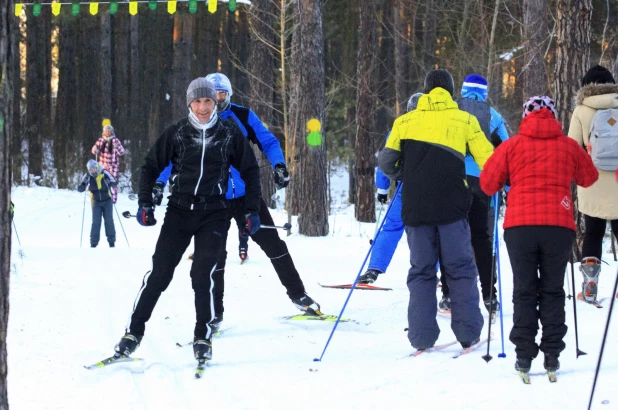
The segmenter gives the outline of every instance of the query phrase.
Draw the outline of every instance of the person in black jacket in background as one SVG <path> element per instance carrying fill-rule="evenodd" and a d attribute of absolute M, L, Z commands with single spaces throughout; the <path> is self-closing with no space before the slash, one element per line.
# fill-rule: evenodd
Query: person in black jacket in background
<path fill-rule="evenodd" d="M 128 357 L 140 345 L 145 329 L 145 324 L 149 319 L 159 297 L 171 282 L 175 268 L 193 237 L 195 244 L 195 254 L 190 273 L 195 296 L 196 321 L 193 346 L 196 359 L 208 360 L 212 358 L 212 332 L 211 323 L 214 317 L 213 275 L 227 228 L 227 211 L 228 203 L 225 197 L 230 164 L 239 170 L 246 185 L 245 216 L 247 230 L 253 235 L 260 227 L 259 213 L 260 205 L 260 176 L 256 158 L 247 140 L 234 121 L 221 119 L 216 112 L 216 93 L 212 83 L 204 78 L 199 78 L 192 81 L 187 90 L 186 99 L 189 110 L 188 116 L 168 127 L 159 137 L 151 148 L 140 171 L 138 210 L 136 219 L 143 226 L 156 225 L 152 195 L 152 190 L 158 176 L 171 161 L 175 177 L 171 184 L 171 194 L 163 224 L 152 260 L 152 270 L 146 273 L 133 308 L 126 333 L 115 348 L 116 353 Z"/>

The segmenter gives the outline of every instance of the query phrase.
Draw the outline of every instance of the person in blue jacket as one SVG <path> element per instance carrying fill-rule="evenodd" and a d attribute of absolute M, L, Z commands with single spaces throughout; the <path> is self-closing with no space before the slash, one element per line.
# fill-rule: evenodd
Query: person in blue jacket
<path fill-rule="evenodd" d="M 492 264 L 492 237 L 488 228 L 493 225 L 493 212 L 490 216 L 490 203 L 492 198 L 488 196 L 481 190 L 479 182 L 480 169 L 469 153 L 465 159 L 467 182 L 472 194 L 472 203 L 468 215 L 471 234 L 471 240 L 481 284 L 482 295 L 486 309 L 494 315 L 500 308 L 496 295 L 496 283 L 491 286 Z M 478 74 L 470 74 L 464 80 L 461 91 L 462 98 L 456 101 L 460 109 L 474 115 L 477 119 L 485 135 L 495 148 L 509 138 L 502 116 L 486 102 L 488 90 L 486 79 Z M 444 283 L 442 287 L 443 296 L 439 304 L 442 309 L 450 309 L 449 288 Z"/>
<path fill-rule="evenodd" d="M 227 229 L 220 255 L 213 277 L 215 283 L 214 296 L 215 318 L 214 323 L 218 328 L 223 318 L 224 272 L 227 255 L 225 244 L 232 218 L 236 220 L 240 235 L 250 236 L 268 256 L 280 280 L 293 304 L 299 309 L 313 315 L 321 315 L 320 305 L 307 295 L 302 281 L 290 255 L 286 243 L 280 239 L 276 229 L 260 229 L 255 234 L 247 235 L 245 224 L 244 206 L 245 184 L 236 168 L 230 165 L 228 189 L 225 196 L 229 200 Z M 244 135 L 264 153 L 273 166 L 276 189 L 282 189 L 288 186 L 290 180 L 283 154 L 278 140 L 264 125 L 255 113 L 248 108 L 231 103 L 230 98 L 233 94 L 232 86 L 226 75 L 219 73 L 211 73 L 205 78 L 213 84 L 216 91 L 218 115 L 224 119 L 233 118 Z M 153 196 L 158 204 L 162 203 L 163 189 L 168 180 L 173 187 L 175 182 L 174 171 L 170 165 L 161 174 L 157 180 L 158 184 L 153 190 Z M 264 200 L 261 198 L 259 217 L 262 225 L 274 225 L 274 221 Z"/>
<path fill-rule="evenodd" d="M 401 198 L 401 189 L 392 200 L 389 212 L 385 220 L 379 236 L 373 245 L 373 249 L 367 270 L 359 279 L 359 283 L 364 284 L 370 284 L 375 282 L 380 274 L 384 273 L 388 267 L 399 242 L 403 234 L 405 227 L 401 217 L 401 211 L 402 207 Z M 377 200 L 382 204 L 387 203 L 390 180 L 386 177 L 378 167 L 376 174 Z M 414 110 L 422 93 L 418 92 L 411 96 L 406 107 L 408 112 Z"/>

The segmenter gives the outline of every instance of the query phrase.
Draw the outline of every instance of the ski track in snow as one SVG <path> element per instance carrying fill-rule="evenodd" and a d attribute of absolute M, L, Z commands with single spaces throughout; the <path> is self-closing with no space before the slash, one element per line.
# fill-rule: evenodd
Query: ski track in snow
<path fill-rule="evenodd" d="M 491 362 L 482 361 L 487 345 L 453 361 L 459 345 L 417 357 L 402 358 L 413 352 L 406 336 L 408 250 L 403 237 L 387 273 L 376 285 L 394 288 L 391 292 L 354 291 L 343 316 L 359 322 L 340 323 L 321 362 L 312 361 L 321 355 L 334 323 L 282 321 L 281 316 L 296 314 L 268 259 L 254 242 L 250 241 L 248 263 L 239 265 L 235 223 L 228 235 L 224 335 L 213 340 L 213 358 L 200 381 L 193 378 L 196 363 L 191 346 L 179 348 L 175 344 L 191 341 L 195 314 L 189 273 L 191 262 L 185 258 L 180 262 L 170 287 L 163 293 L 146 328 L 146 334 L 134 357 L 144 357 L 145 363 L 125 363 L 90 371 L 82 367 L 109 356 L 122 334 L 143 276 L 149 267 L 166 207 L 156 208 L 157 226 L 144 229 L 131 219 L 118 220 L 114 210 L 117 235 L 116 248 L 108 248 L 103 227 L 98 248 L 89 248 L 91 210 L 86 199 L 82 249 L 79 244 L 84 194 L 63 190 L 17 187 L 11 196 L 16 205 L 15 220 L 23 247 L 13 238 L 8 352 L 9 356 L 9 401 L 11 410 L 32 409 L 287 409 L 293 407 L 331 409 L 439 408 L 457 409 L 586 408 L 594 374 L 618 264 L 606 253 L 601 275 L 599 297 L 606 297 L 603 310 L 577 303 L 580 349 L 589 354 L 576 360 L 572 300 L 566 300 L 568 333 L 556 384 L 549 383 L 543 369 L 541 356 L 532 362 L 532 385 L 523 385 L 514 371 L 514 346 L 507 340 L 512 324 L 512 274 L 505 245 L 501 245 L 505 359 L 497 357 L 501 350 L 500 317 L 492 327 Z M 355 222 L 353 208 L 342 203 L 347 182 L 346 174 L 332 175 L 333 214 L 330 218 L 331 233 L 323 239 L 298 236 L 296 222 L 289 238 L 282 232 L 309 294 L 317 300 L 326 314 L 339 314 L 349 290 L 323 289 L 317 283 L 352 283 L 369 248 L 375 225 Z M 614 386 L 618 376 L 618 332 L 611 325 L 594 402 L 593 409 L 618 409 L 618 391 Z M 454 341 L 448 317 L 437 315 L 442 332 L 437 344 Z M 136 203 L 119 193 L 118 211 L 135 211 Z M 272 212 L 276 224 L 286 223 L 287 215 L 281 210 Z M 119 221 L 123 225 L 131 245 L 128 249 Z M 575 280 L 578 287 L 581 276 L 576 265 Z"/>

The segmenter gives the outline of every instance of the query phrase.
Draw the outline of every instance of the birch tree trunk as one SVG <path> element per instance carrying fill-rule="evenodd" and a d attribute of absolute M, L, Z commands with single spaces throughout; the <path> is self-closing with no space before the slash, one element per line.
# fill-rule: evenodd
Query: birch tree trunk
<path fill-rule="evenodd" d="M 298 164 L 292 178 L 298 193 L 299 205 L 299 233 L 308 236 L 326 236 L 329 230 L 327 192 L 327 174 L 328 168 L 326 159 L 325 132 L 324 122 L 325 118 L 324 61 L 323 51 L 322 0 L 294 0 L 297 12 L 296 27 L 293 40 L 296 46 L 293 50 L 292 62 L 294 97 L 294 105 L 290 105 L 290 133 L 295 140 L 295 146 L 298 157 Z M 322 144 L 316 147 L 309 147 L 306 141 L 307 124 L 310 119 L 316 119 L 321 122 Z"/>
<path fill-rule="evenodd" d="M 8 365 L 6 344 L 9 312 L 9 287 L 11 256 L 11 226 L 9 214 L 11 186 L 11 129 L 13 107 L 11 103 L 13 93 L 12 89 L 13 67 L 13 59 L 20 56 L 12 54 L 15 50 L 11 45 L 10 34 L 12 30 L 16 30 L 18 21 L 12 14 L 13 8 L 13 0 L 0 2 L 0 192 L 3 192 L 0 196 L 0 410 L 9 410 L 7 381 Z"/>
<path fill-rule="evenodd" d="M 355 150 L 356 163 L 355 168 L 356 176 L 355 193 L 355 217 L 360 222 L 375 222 L 374 180 L 375 168 L 375 156 L 373 150 L 372 136 L 375 132 L 376 92 L 375 87 L 375 56 L 374 52 L 376 48 L 376 0 L 359 0 L 360 19 L 357 60 L 357 79 L 356 116 L 357 120 Z"/>
<path fill-rule="evenodd" d="M 273 117 L 273 108 L 274 63 L 273 49 L 276 40 L 272 29 L 274 21 L 275 7 L 271 0 L 254 0 L 251 7 L 250 26 L 252 32 L 251 41 L 251 48 L 249 60 L 249 81 L 251 108 L 262 121 L 266 127 L 272 127 Z M 264 168 L 260 170 L 261 178 L 262 197 L 270 208 L 276 208 L 276 202 L 271 199 L 275 191 L 272 168 Z M 254 150 L 261 166 L 269 164 L 267 157 L 254 145 Z"/>
<path fill-rule="evenodd" d="M 547 73 L 544 58 L 544 54 L 548 41 L 550 41 L 547 20 L 547 4 L 545 0 L 524 0 L 524 53 L 523 90 L 524 98 L 528 98 L 536 95 L 547 95 L 549 90 Z"/>
<path fill-rule="evenodd" d="M 555 100 L 558 119 L 561 123 L 564 132 L 568 131 L 570 116 L 575 106 L 574 98 L 581 84 L 581 79 L 590 66 L 590 48 L 592 4 L 592 0 L 558 0 L 556 16 L 557 22 L 556 64 L 555 71 Z M 583 241 L 583 224 L 579 222 L 573 252 L 574 260 L 581 260 L 581 248 Z M 573 183 L 572 192 L 575 216 L 578 222 L 583 220 L 578 214 L 577 189 Z"/>

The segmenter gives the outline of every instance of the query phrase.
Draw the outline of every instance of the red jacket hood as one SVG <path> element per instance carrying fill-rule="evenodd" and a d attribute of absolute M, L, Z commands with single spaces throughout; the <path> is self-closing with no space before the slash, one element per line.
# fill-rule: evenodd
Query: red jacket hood
<path fill-rule="evenodd" d="M 549 109 L 544 108 L 540 110 L 535 111 L 524 117 L 520 125 L 519 134 L 528 137 L 540 139 L 555 138 L 563 135 L 561 124 L 556 119 Z"/>

